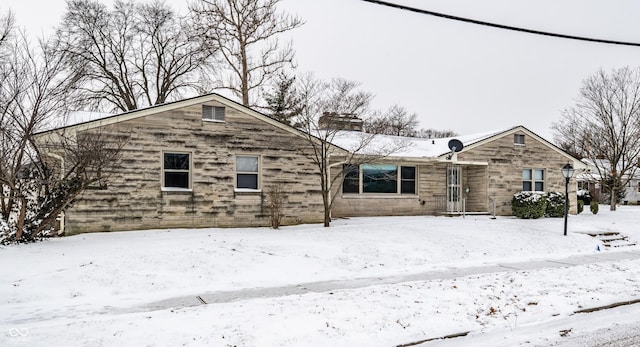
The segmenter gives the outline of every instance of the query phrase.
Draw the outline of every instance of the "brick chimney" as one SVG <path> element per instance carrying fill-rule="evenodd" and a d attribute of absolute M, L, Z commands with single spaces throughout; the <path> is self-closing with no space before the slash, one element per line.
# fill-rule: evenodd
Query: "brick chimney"
<path fill-rule="evenodd" d="M 323 112 L 323 115 L 319 119 L 318 125 L 321 130 L 337 130 L 358 131 L 363 132 L 363 120 L 352 114 L 346 114 L 340 115 L 334 112 Z"/>

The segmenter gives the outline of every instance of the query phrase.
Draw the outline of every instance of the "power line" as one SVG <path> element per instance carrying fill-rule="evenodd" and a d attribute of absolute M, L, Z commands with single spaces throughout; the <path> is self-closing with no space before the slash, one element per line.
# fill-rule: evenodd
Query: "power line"
<path fill-rule="evenodd" d="M 584 37 L 557 33 L 541 31 L 523 28 L 488 22 L 467 18 L 450 15 L 416 8 L 384 1 L 372 0 L 360 0 L 379 5 L 386 6 L 402 10 L 419 13 L 462 22 L 485 26 L 506 30 L 514 31 L 559 38 L 598 43 L 611 44 L 619 45 L 640 47 L 640 43 L 600 39 L 588 37 Z"/>

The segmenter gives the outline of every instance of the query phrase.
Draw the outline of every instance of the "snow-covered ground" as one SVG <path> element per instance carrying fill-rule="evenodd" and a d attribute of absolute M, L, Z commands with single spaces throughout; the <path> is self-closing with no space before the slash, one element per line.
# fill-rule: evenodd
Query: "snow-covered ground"
<path fill-rule="evenodd" d="M 459 218 L 435 217 L 385 217 L 336 220 L 329 229 L 313 224 L 285 228 L 162 230 L 78 235 L 29 245 L 0 248 L 0 346 L 205 346 L 364 346 L 392 346 L 470 330 L 468 338 L 508 332 L 521 333 L 523 343 L 546 345 L 560 341 L 558 332 L 543 332 L 530 327 L 568 319 L 575 310 L 640 298 L 640 259 L 523 271 L 483 273 L 454 278 L 366 286 L 359 288 L 282 296 L 242 299 L 223 303 L 149 311 L 144 309 L 145 305 L 171 298 L 260 287 L 269 288 L 312 282 L 395 276 L 517 262 L 561 259 L 571 256 L 635 250 L 638 246 L 606 251 L 599 241 L 582 233 L 589 231 L 619 231 L 640 242 L 639 207 L 623 206 L 615 213 L 602 206 L 599 215 L 586 212 L 569 218 L 569 236 L 563 236 L 563 219 L 520 220 L 513 218 L 490 219 L 486 216 Z M 624 308 L 632 316 L 640 316 L 640 304 Z"/>

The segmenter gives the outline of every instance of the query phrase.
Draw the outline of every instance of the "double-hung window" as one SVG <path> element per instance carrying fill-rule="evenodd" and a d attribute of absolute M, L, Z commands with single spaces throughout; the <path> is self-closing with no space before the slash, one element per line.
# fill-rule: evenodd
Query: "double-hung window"
<path fill-rule="evenodd" d="M 247 189 L 258 190 L 259 184 L 258 176 L 259 176 L 259 156 L 236 156 L 236 189 Z"/>
<path fill-rule="evenodd" d="M 525 135 L 523 134 L 514 134 L 514 144 L 517 145 L 525 145 Z"/>
<path fill-rule="evenodd" d="M 190 189 L 190 153 L 173 153 L 165 152 L 163 155 L 163 188 L 169 188 Z"/>
<path fill-rule="evenodd" d="M 225 120 L 225 107 L 215 106 L 203 105 L 202 108 L 202 118 L 203 120 L 219 122 L 224 122 Z"/>
<path fill-rule="evenodd" d="M 545 174 L 543 169 L 523 169 L 522 173 L 523 185 L 523 191 L 540 191 L 540 192 L 544 191 L 544 178 Z"/>
<path fill-rule="evenodd" d="M 401 194 L 416 194 L 416 167 L 408 166 L 401 166 L 400 170 L 401 176 Z"/>
<path fill-rule="evenodd" d="M 358 165 L 352 165 L 344 164 L 343 167 L 344 180 L 343 183 L 343 193 L 354 193 L 356 194 L 360 192 L 360 180 L 359 169 Z"/>

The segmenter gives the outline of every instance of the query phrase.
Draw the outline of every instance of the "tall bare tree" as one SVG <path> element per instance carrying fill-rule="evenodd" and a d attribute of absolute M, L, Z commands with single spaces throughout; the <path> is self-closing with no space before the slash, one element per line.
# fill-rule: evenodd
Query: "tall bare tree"
<path fill-rule="evenodd" d="M 560 121 L 554 124 L 555 140 L 564 147 L 571 148 L 594 163 L 597 178 L 610 195 L 610 210 L 616 210 L 617 191 L 626 185 L 637 169 L 640 152 L 640 68 L 633 69 L 626 67 L 607 72 L 602 70 L 584 79 L 576 105 L 565 110 Z"/>
<path fill-rule="evenodd" d="M 300 79 L 299 89 L 304 107 L 297 123 L 306 135 L 308 146 L 300 149 L 316 166 L 319 177 L 324 209 L 324 226 L 329 228 L 331 220 L 331 212 L 335 196 L 341 191 L 339 188 L 350 170 L 364 163 L 371 163 L 406 148 L 409 143 L 399 140 L 389 142 L 377 141 L 379 135 L 360 132 L 346 132 L 340 127 L 345 117 L 354 119 L 367 116 L 373 95 L 359 89 L 359 83 L 339 78 L 335 78 L 330 81 L 323 81 L 308 73 Z M 336 146 L 338 142 L 342 143 L 346 138 L 348 145 Z"/>
<path fill-rule="evenodd" d="M 127 111 L 178 99 L 189 93 L 199 91 L 203 79 L 207 79 L 213 66 L 212 58 L 215 48 L 203 49 L 190 32 L 191 25 L 166 4 L 156 0 L 145 3 L 116 0 L 111 11 L 99 0 L 67 0 L 67 12 L 57 30 L 59 52 L 65 56 L 72 74 L 79 77 L 84 98 L 80 100 L 96 108 L 108 111 Z"/>
<path fill-rule="evenodd" d="M 281 46 L 278 39 L 278 35 L 301 26 L 303 22 L 300 18 L 279 12 L 276 7 L 280 0 L 196 0 L 189 5 L 194 18 L 198 34 L 205 40 L 207 46 L 219 47 L 223 64 L 226 68 L 223 75 L 218 79 L 221 85 L 217 86 L 231 91 L 241 99 L 244 106 L 255 107 L 257 102 L 251 99 L 255 91 L 265 85 L 278 73 L 283 69 L 293 64 L 294 52 L 291 42 Z"/>
<path fill-rule="evenodd" d="M 0 14 L 0 57 L 2 57 L 2 47 L 6 45 L 11 35 L 14 31 L 15 23 L 15 18 L 12 12 L 9 11 L 5 14 Z"/>
<path fill-rule="evenodd" d="M 112 158 L 105 153 L 118 153 L 119 147 L 110 152 L 110 146 L 96 136 L 70 137 L 51 146 L 45 141 L 37 141 L 37 133 L 46 129 L 67 109 L 68 99 L 73 97 L 73 78 L 69 78 L 65 72 L 65 57 L 55 54 L 47 42 L 41 41 L 34 49 L 24 33 L 15 33 L 6 46 L 6 57 L 0 65 L 0 159 L 0 243 L 9 240 L 32 240 L 51 229 L 59 213 L 101 173 L 100 167 Z M 63 170 L 60 160 L 67 162 Z"/>

